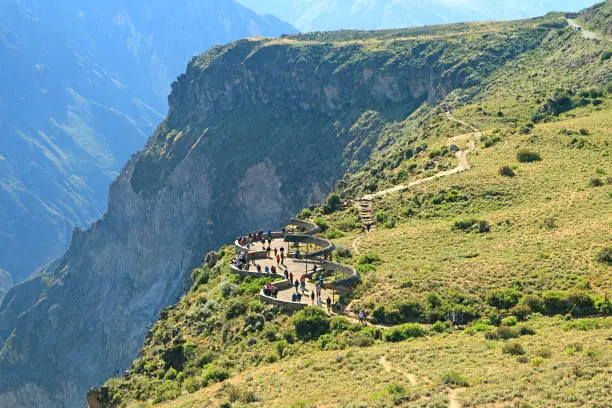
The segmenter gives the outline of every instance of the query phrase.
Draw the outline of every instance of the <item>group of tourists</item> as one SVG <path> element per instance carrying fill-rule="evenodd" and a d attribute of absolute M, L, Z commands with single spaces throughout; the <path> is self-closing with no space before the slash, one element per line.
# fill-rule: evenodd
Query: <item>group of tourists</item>
<path fill-rule="evenodd" d="M 264 295 L 269 296 L 276 298 L 277 298 L 278 292 L 278 288 L 277 288 L 270 283 L 269 283 L 263 287 L 263 291 Z"/>

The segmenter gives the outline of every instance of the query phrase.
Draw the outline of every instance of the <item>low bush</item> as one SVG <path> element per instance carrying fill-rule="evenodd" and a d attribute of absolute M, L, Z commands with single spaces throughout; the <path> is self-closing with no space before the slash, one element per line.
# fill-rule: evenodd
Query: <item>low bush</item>
<path fill-rule="evenodd" d="M 315 224 L 324 232 L 329 228 L 329 224 L 324 218 L 320 217 L 319 217 L 315 219 Z"/>
<path fill-rule="evenodd" d="M 194 282 L 195 286 L 198 286 L 206 284 L 210 279 L 211 274 L 209 269 L 207 268 L 195 268 L 192 272 L 192 278 Z"/>
<path fill-rule="evenodd" d="M 515 326 L 518 324 L 518 319 L 514 316 L 510 316 L 503 319 L 502 318 L 501 324 L 506 327 Z"/>
<path fill-rule="evenodd" d="M 375 253 L 369 253 L 361 256 L 360 257 L 358 262 L 360 265 L 377 264 L 381 263 L 381 259 L 379 255 Z"/>
<path fill-rule="evenodd" d="M 413 338 L 422 337 L 426 335 L 426 331 L 421 325 L 417 324 L 403 324 L 384 331 L 383 334 L 383 340 L 387 342 L 397 342 L 405 340 L 409 338 Z"/>
<path fill-rule="evenodd" d="M 598 253 L 597 258 L 597 260 L 602 263 L 609 265 L 612 265 L 612 247 L 606 247 L 608 248 L 604 248 Z"/>
<path fill-rule="evenodd" d="M 510 177 L 514 177 L 516 174 L 512 168 L 510 166 L 506 165 L 499 168 L 499 173 L 501 176 Z"/>
<path fill-rule="evenodd" d="M 481 139 L 482 145 L 485 149 L 492 146 L 499 142 L 501 139 L 499 136 L 495 135 L 488 135 L 486 136 L 485 136 Z"/>
<path fill-rule="evenodd" d="M 517 154 L 517 160 L 522 163 L 528 163 L 532 162 L 539 161 L 541 160 L 541 156 L 537 153 L 525 149 L 521 149 Z"/>
<path fill-rule="evenodd" d="M 346 232 L 350 232 L 354 230 L 356 227 L 356 223 L 354 219 L 350 218 L 348 218 L 341 220 L 338 224 L 338 228 L 342 231 Z"/>
<path fill-rule="evenodd" d="M 384 224 L 389 218 L 389 214 L 385 211 L 377 211 L 375 214 L 375 219 L 378 224 Z"/>
<path fill-rule="evenodd" d="M 594 187 L 600 187 L 604 185 L 604 183 L 601 178 L 595 177 L 590 179 L 590 185 Z"/>
<path fill-rule="evenodd" d="M 516 327 L 500 327 L 492 331 L 488 331 L 484 333 L 484 337 L 488 340 L 507 340 L 512 338 L 516 338 L 520 337 L 521 333 L 520 329 Z"/>
<path fill-rule="evenodd" d="M 443 374 L 442 379 L 443 384 L 449 385 L 453 385 L 457 386 L 464 387 L 468 385 L 468 381 L 458 373 L 454 371 L 450 371 Z"/>
<path fill-rule="evenodd" d="M 232 319 L 241 315 L 245 314 L 247 310 L 247 305 L 244 301 L 240 300 L 234 300 L 230 305 L 226 311 L 226 318 L 228 319 Z"/>
<path fill-rule="evenodd" d="M 568 293 L 566 298 L 569 309 L 572 316 L 585 316 L 592 315 L 597 313 L 597 308 L 596 310 L 594 299 L 587 293 L 579 291 L 573 291 Z"/>
<path fill-rule="evenodd" d="M 292 317 L 291 322 L 294 326 L 297 337 L 301 340 L 316 340 L 322 335 L 329 332 L 330 328 L 330 321 L 328 315 L 322 310 L 318 308 L 308 307 L 298 312 Z"/>
<path fill-rule="evenodd" d="M 219 367 L 213 364 L 209 364 L 205 369 L 202 375 L 202 381 L 205 386 L 209 385 L 215 382 L 223 381 L 230 377 L 230 373 L 226 369 Z"/>
<path fill-rule="evenodd" d="M 299 217 L 297 218 L 303 219 L 307 219 L 311 217 L 313 215 L 311 210 L 306 208 L 307 209 L 303 209 L 299 215 Z"/>
<path fill-rule="evenodd" d="M 346 246 L 341 245 L 337 245 L 335 250 L 334 253 L 336 257 L 345 258 L 351 258 L 352 254 L 350 248 Z"/>
<path fill-rule="evenodd" d="M 451 227 L 452 230 L 459 230 L 469 232 L 485 233 L 490 231 L 490 226 L 488 222 L 484 220 L 480 220 L 473 218 L 469 218 L 471 219 L 466 219 L 456 220 Z"/>
<path fill-rule="evenodd" d="M 525 355 L 526 353 L 523 347 L 520 343 L 514 342 L 509 342 L 505 344 L 504 344 L 502 348 L 502 352 L 505 354 L 517 356 Z"/>
<path fill-rule="evenodd" d="M 327 239 L 335 239 L 339 238 L 344 237 L 344 233 L 342 231 L 335 229 L 331 230 L 329 230 L 326 235 Z"/>
<path fill-rule="evenodd" d="M 509 309 L 517 304 L 521 296 L 520 292 L 515 289 L 509 288 L 500 288 L 488 291 L 485 298 L 488 304 L 495 307 L 499 309 Z"/>

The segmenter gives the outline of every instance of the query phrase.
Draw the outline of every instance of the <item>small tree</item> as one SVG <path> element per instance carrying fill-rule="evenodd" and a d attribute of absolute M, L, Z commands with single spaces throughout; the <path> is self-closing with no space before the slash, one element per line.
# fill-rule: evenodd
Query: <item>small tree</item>
<path fill-rule="evenodd" d="M 341 200 L 339 195 L 337 194 L 330 194 L 327 200 L 327 205 L 329 209 L 330 212 L 334 212 L 340 209 L 341 207 Z"/>

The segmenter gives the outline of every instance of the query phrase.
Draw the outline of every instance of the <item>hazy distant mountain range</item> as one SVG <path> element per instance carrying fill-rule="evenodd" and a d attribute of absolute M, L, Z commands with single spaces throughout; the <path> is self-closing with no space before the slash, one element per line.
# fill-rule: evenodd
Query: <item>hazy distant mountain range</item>
<path fill-rule="evenodd" d="M 274 36 L 296 30 L 274 17 L 258 15 L 231 0 L 215 0 L 203 2 L 124 1 L 26 0 L 0 0 L 0 192 L 0 267 L 10 272 L 17 281 L 23 279 L 36 268 L 60 255 L 67 246 L 74 225 L 85 227 L 100 216 L 106 207 L 108 186 L 129 157 L 140 148 L 166 113 L 166 99 L 172 80 L 183 71 L 190 58 L 205 51 L 212 46 L 248 36 L 261 35 Z"/>
<path fill-rule="evenodd" d="M 532 17 L 545 14 L 551 11 L 577 11 L 599 2 L 595 0 L 536 0 L 530 1 L 508 0 L 237 0 L 242 4 L 260 13 L 273 14 L 292 24 L 302 31 L 318 31 L 342 29 L 371 29 L 394 28 L 479 20 L 506 20 Z"/>

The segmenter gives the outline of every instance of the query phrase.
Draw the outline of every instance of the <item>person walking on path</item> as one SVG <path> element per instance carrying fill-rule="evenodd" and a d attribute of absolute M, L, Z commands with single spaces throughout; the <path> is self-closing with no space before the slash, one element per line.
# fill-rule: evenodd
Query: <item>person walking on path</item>
<path fill-rule="evenodd" d="M 359 315 L 359 320 L 360 324 L 366 325 L 365 324 L 365 314 L 363 310 L 360 310 Z"/>
<path fill-rule="evenodd" d="M 280 260 L 281 262 L 280 256 L 276 255 L 276 261 L 278 266 L 280 267 Z"/>
<path fill-rule="evenodd" d="M 301 283 L 301 288 L 302 294 L 305 294 L 306 288 L 306 284 L 305 280 L 302 280 Z"/>
<path fill-rule="evenodd" d="M 286 280 L 289 280 L 289 275 L 288 270 L 285 270 L 284 275 Z"/>
<path fill-rule="evenodd" d="M 321 285 L 319 284 L 317 284 L 316 289 L 316 294 L 319 299 L 321 296 Z"/>
<path fill-rule="evenodd" d="M 265 272 L 266 274 L 270 273 L 270 269 L 269 266 L 266 265 L 265 268 Z"/>
<path fill-rule="evenodd" d="M 278 248 L 275 247 L 274 250 L 274 256 L 276 257 L 278 254 Z"/>
<path fill-rule="evenodd" d="M 317 303 L 317 307 L 322 308 L 322 300 L 320 296 L 318 296 L 316 301 Z"/>
<path fill-rule="evenodd" d="M 311 293 L 311 303 L 314 307 L 315 301 L 315 295 L 314 291 L 312 292 Z"/>
<path fill-rule="evenodd" d="M 331 298 L 328 296 L 326 300 L 326 304 L 328 313 L 330 312 L 332 305 Z"/>
<path fill-rule="evenodd" d="M 284 265 L 284 261 L 285 257 L 284 258 L 284 253 L 285 252 L 281 251 L 281 255 L 280 256 L 281 260 L 281 264 Z"/>
<path fill-rule="evenodd" d="M 300 292 L 299 291 L 299 281 L 300 280 L 296 279 L 294 285 L 296 293 Z"/>
<path fill-rule="evenodd" d="M 289 275 L 289 279 L 292 284 L 293 284 L 293 277 L 294 277 L 293 273 L 290 273 Z"/>

